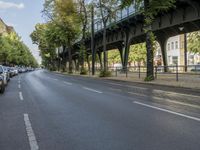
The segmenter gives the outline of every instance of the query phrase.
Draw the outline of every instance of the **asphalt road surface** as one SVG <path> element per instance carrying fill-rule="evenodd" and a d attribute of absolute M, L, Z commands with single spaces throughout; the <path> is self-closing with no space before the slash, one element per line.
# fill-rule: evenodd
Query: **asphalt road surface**
<path fill-rule="evenodd" d="M 148 86 L 130 83 L 105 80 L 100 80 L 83 77 L 69 76 L 53 73 L 43 70 L 39 70 L 30 73 L 22 74 L 13 78 L 7 87 L 5 94 L 0 96 L 0 150 L 96 150 L 200 150 L 200 92 L 191 90 L 148 85 Z"/>

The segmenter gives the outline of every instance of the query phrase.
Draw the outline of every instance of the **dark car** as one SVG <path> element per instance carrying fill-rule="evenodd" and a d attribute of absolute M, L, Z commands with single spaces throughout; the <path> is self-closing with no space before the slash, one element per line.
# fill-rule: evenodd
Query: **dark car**
<path fill-rule="evenodd" d="M 3 73 L 3 70 L 0 66 L 0 93 L 4 93 L 5 87 L 4 82 L 4 78 L 1 74 Z"/>

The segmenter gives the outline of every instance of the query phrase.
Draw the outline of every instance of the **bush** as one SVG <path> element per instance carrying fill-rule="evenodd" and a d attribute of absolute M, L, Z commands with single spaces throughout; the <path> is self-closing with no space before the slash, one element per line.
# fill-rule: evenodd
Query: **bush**
<path fill-rule="evenodd" d="M 86 69 L 84 68 L 82 68 L 80 72 L 80 75 L 87 75 L 88 73 Z"/>
<path fill-rule="evenodd" d="M 144 81 L 146 81 L 146 82 L 154 80 L 154 77 L 153 76 L 149 76 L 145 78 Z"/>
<path fill-rule="evenodd" d="M 110 71 L 106 71 L 102 70 L 103 71 L 100 71 L 99 77 L 111 77 L 112 73 Z"/>
<path fill-rule="evenodd" d="M 73 74 L 73 71 L 68 71 L 68 74 Z"/>

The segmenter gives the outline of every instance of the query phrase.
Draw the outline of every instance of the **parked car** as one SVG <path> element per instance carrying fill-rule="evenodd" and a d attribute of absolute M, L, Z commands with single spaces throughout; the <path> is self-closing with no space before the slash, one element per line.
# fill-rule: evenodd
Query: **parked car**
<path fill-rule="evenodd" d="M 7 67 L 5 66 L 3 66 L 4 71 L 6 75 L 6 79 L 8 83 L 10 80 L 10 73 Z"/>
<path fill-rule="evenodd" d="M 12 68 L 14 72 L 14 75 L 18 75 L 18 73 L 19 73 L 17 68 L 14 67 Z"/>
<path fill-rule="evenodd" d="M 0 76 L 0 93 L 4 93 L 5 89 L 4 80 L 2 75 L 1 75 Z M 3 70 L 1 70 L 1 69 L 0 67 L 0 75 L 1 74 L 2 71 L 3 72 Z"/>
<path fill-rule="evenodd" d="M 3 77 L 4 85 L 8 85 L 7 84 L 9 80 L 9 75 L 7 70 L 4 66 L 0 65 L 0 69 L 1 71 L 0 75 Z"/>

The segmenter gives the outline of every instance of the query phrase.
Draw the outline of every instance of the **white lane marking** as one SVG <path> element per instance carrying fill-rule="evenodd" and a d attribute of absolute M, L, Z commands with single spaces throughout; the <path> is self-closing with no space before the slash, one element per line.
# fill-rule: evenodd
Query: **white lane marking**
<path fill-rule="evenodd" d="M 19 85 L 21 82 L 19 79 L 18 81 Z"/>
<path fill-rule="evenodd" d="M 186 106 L 192 107 L 195 108 L 200 109 L 200 106 L 196 105 L 183 102 L 181 102 L 169 99 L 162 97 L 164 98 L 153 96 L 150 98 L 161 101 L 165 102 L 163 101 L 167 102 L 181 105 Z M 126 92 L 132 95 L 134 95 L 144 97 L 150 97 L 148 95 L 138 94 L 140 93 Z"/>
<path fill-rule="evenodd" d="M 21 89 L 21 85 L 19 84 L 18 83 L 18 88 Z"/>
<path fill-rule="evenodd" d="M 89 91 L 95 92 L 100 94 L 103 93 L 103 92 L 95 90 L 96 89 L 86 88 L 88 87 L 83 87 L 83 89 L 85 89 Z"/>
<path fill-rule="evenodd" d="M 163 100 L 171 103 L 182 105 L 191 107 L 200 109 L 200 106 L 192 104 L 182 102 L 176 101 L 169 99 L 162 98 L 158 97 L 153 97 L 155 96 L 151 97 L 156 100 L 161 100 L 159 101 Z"/>
<path fill-rule="evenodd" d="M 53 80 L 58 81 L 58 79 L 53 78 Z"/>
<path fill-rule="evenodd" d="M 68 85 L 72 85 L 72 83 L 64 81 L 64 83 Z"/>
<path fill-rule="evenodd" d="M 39 146 L 38 146 L 36 138 L 33 130 L 31 124 L 28 114 L 24 114 L 24 120 L 26 128 L 26 130 L 30 146 L 30 149 L 33 150 L 39 150 Z"/>
<path fill-rule="evenodd" d="M 24 100 L 22 93 L 23 92 L 19 92 L 19 96 L 20 100 Z"/>
<path fill-rule="evenodd" d="M 200 96 L 193 95 L 180 93 L 171 92 L 167 91 L 159 90 L 152 90 L 155 92 L 159 93 L 163 93 L 176 96 L 180 95 L 183 96 L 187 96 L 196 98 L 200 98 Z"/>
<path fill-rule="evenodd" d="M 200 123 L 200 118 L 194 117 L 180 113 L 172 111 L 162 108 L 161 108 L 154 106 L 139 102 L 135 101 L 132 103 L 136 104 L 151 108 L 165 112 L 179 116 L 190 119 L 197 121 L 199 121 Z"/>

